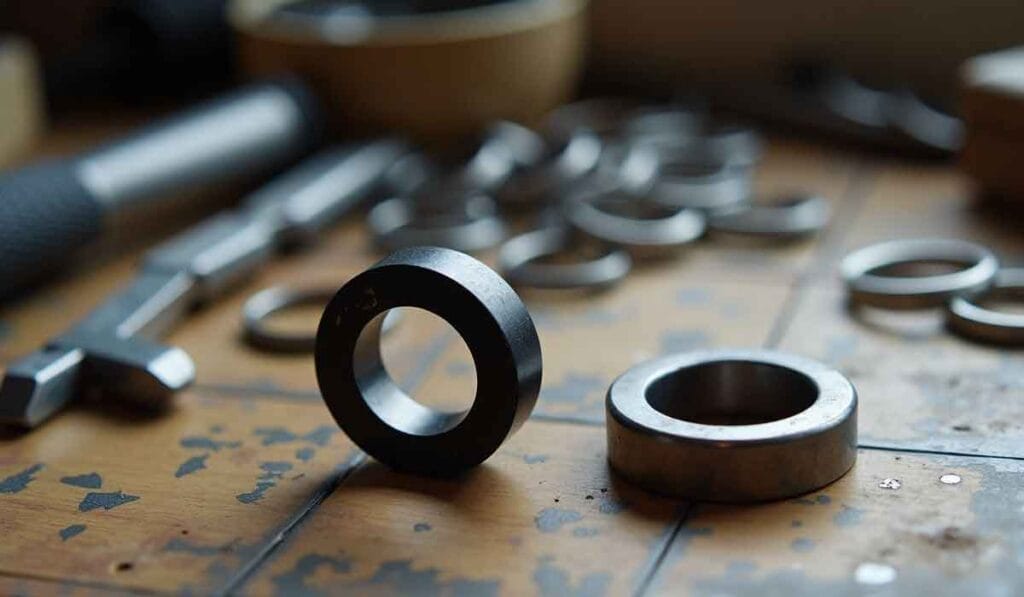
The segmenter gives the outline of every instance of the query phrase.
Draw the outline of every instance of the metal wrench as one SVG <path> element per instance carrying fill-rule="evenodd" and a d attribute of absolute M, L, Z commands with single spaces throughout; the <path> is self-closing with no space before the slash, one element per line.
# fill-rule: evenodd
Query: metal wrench
<path fill-rule="evenodd" d="M 155 407 L 167 404 L 176 392 L 193 383 L 196 368 L 188 354 L 180 348 L 162 345 L 155 340 L 196 306 L 210 302 L 271 258 L 274 252 L 285 245 L 311 242 L 321 230 L 343 216 L 371 193 L 392 165 L 409 150 L 404 142 L 388 139 L 348 148 L 327 150 L 312 157 L 249 196 L 238 210 L 219 213 L 146 253 L 136 278 L 70 329 L 48 341 L 42 348 L 10 364 L 0 385 L 0 423 L 32 428 L 49 418 L 82 392 L 96 392 L 105 399 L 123 400 Z"/>

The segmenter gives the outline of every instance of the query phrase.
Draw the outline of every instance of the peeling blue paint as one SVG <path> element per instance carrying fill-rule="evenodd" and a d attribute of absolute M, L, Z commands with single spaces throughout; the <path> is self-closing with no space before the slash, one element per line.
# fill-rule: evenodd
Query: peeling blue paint
<path fill-rule="evenodd" d="M 206 453 L 201 455 L 192 457 L 183 462 L 176 471 L 174 477 L 180 478 L 206 468 L 206 461 L 210 455 L 210 453 Z"/>
<path fill-rule="evenodd" d="M 534 571 L 533 580 L 538 589 L 539 593 L 542 597 L 590 597 L 607 595 L 612 576 L 607 572 L 596 572 L 585 575 L 577 584 L 572 584 L 568 571 L 555 565 L 553 557 L 547 556 L 539 559 L 538 567 Z"/>
<path fill-rule="evenodd" d="M 82 524 L 72 524 L 60 530 L 59 535 L 62 541 L 66 541 L 80 534 L 86 530 L 86 525 Z"/>
<path fill-rule="evenodd" d="M 179 443 L 181 447 L 192 449 L 200 449 L 218 452 L 222 449 L 235 449 L 242 445 L 242 441 L 222 441 L 203 436 L 189 436 L 181 439 Z"/>
<path fill-rule="evenodd" d="M 310 460 L 314 457 L 315 453 L 315 449 L 308 447 L 304 447 L 297 450 L 295 455 L 297 459 L 301 461 L 306 462 Z"/>
<path fill-rule="evenodd" d="M 139 500 L 139 496 L 126 494 L 120 491 L 103 493 L 97 492 L 89 492 L 80 503 L 78 507 L 79 511 L 86 512 L 98 509 L 110 510 L 131 502 Z"/>
<path fill-rule="evenodd" d="M 541 399 L 546 401 L 564 403 L 582 403 L 587 396 L 607 388 L 607 383 L 601 378 L 590 374 L 568 373 L 560 383 L 550 384 L 541 389 Z"/>
<path fill-rule="evenodd" d="M 529 465 L 542 463 L 547 462 L 548 456 L 544 454 L 538 454 L 534 455 L 528 454 L 523 454 L 522 458 L 525 463 Z"/>
<path fill-rule="evenodd" d="M 252 491 L 236 495 L 236 499 L 240 502 L 248 504 L 257 502 L 263 498 L 267 490 L 276 486 L 278 480 L 280 480 L 286 472 L 290 471 L 293 467 L 291 463 L 282 461 L 268 461 L 260 464 L 260 468 L 263 472 L 257 479 L 255 487 Z"/>
<path fill-rule="evenodd" d="M 348 573 L 352 567 L 350 559 L 346 558 L 342 559 L 320 554 L 307 554 L 300 558 L 290 571 L 273 577 L 272 581 L 276 589 L 275 594 L 286 595 L 290 597 L 311 597 L 320 595 L 324 593 L 306 585 L 306 579 L 314 574 L 322 566 L 328 566 L 336 573 Z"/>
<path fill-rule="evenodd" d="M 865 511 L 861 509 L 843 505 L 840 511 L 835 514 L 833 518 L 833 522 L 840 527 L 850 527 L 858 525 L 861 521 Z"/>
<path fill-rule="evenodd" d="M 587 538 L 595 536 L 599 534 L 599 530 L 595 528 L 589 527 L 577 527 L 573 529 L 572 533 L 574 537 L 583 538 Z"/>
<path fill-rule="evenodd" d="M 709 346 L 711 341 L 708 335 L 703 330 L 671 330 L 662 333 L 659 340 L 660 342 L 659 354 L 671 354 L 690 351 Z"/>
<path fill-rule="evenodd" d="M 92 473 L 70 476 L 61 477 L 60 482 L 67 485 L 83 488 L 96 489 L 100 488 L 102 485 L 102 478 L 97 472 L 92 472 Z"/>
<path fill-rule="evenodd" d="M 0 494 L 12 494 L 22 491 L 36 478 L 33 476 L 44 468 L 44 464 L 38 463 L 23 470 L 0 481 Z"/>
<path fill-rule="evenodd" d="M 333 435 L 339 432 L 338 427 L 323 425 L 306 434 L 300 435 L 295 433 L 282 426 L 266 427 L 257 428 L 253 431 L 254 435 L 261 436 L 261 445 L 266 446 L 296 442 L 296 441 L 311 443 L 321 447 L 326 446 Z"/>
<path fill-rule="evenodd" d="M 538 513 L 535 517 L 535 525 L 538 530 L 545 533 L 554 533 L 561 529 L 563 525 L 577 522 L 583 519 L 581 514 L 574 510 L 570 510 L 555 508 L 545 508 Z"/>

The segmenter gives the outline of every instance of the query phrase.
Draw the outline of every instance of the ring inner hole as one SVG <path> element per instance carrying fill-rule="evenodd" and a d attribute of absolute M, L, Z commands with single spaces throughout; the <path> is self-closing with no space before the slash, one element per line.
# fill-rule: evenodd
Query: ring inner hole
<path fill-rule="evenodd" d="M 263 328 L 270 333 L 280 335 L 296 335 L 311 336 L 315 335 L 318 323 L 329 297 L 325 297 L 323 301 L 306 301 L 293 304 L 269 314 L 261 321 Z"/>
<path fill-rule="evenodd" d="M 380 334 L 380 326 L 386 313 L 380 314 L 365 328 L 358 341 L 364 350 L 357 350 L 364 362 L 356 369 L 377 369 L 384 375 L 374 375 L 372 383 L 362 388 L 368 404 L 377 416 L 396 429 L 415 435 L 432 435 L 451 429 L 463 419 L 473 404 L 477 384 L 475 364 L 467 345 L 454 328 L 443 319 L 426 310 L 412 307 L 401 307 L 402 316 L 389 333 Z M 377 350 L 371 345 L 379 341 Z"/>
<path fill-rule="evenodd" d="M 962 261 L 935 259 L 922 259 L 920 260 L 907 260 L 874 268 L 865 273 L 876 276 L 912 278 L 917 277 L 929 277 L 945 275 L 962 271 L 974 265 Z"/>
<path fill-rule="evenodd" d="M 769 364 L 744 361 L 717 361 L 684 368 L 662 376 L 649 386 L 645 396 L 650 406 L 664 415 L 680 420 L 707 425 L 748 425 L 766 423 L 791 417 L 810 407 L 816 400 L 818 393 L 817 385 L 807 376 L 787 368 Z"/>
<path fill-rule="evenodd" d="M 992 289 L 982 296 L 972 301 L 978 306 L 987 309 L 1004 313 L 1018 315 L 1024 315 L 1024 288 L 1018 287 L 1010 287 L 1006 288 L 996 288 Z"/>

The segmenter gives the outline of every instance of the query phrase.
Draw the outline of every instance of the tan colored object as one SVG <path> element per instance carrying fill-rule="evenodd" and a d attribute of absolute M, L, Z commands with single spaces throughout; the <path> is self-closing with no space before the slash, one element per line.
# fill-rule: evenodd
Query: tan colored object
<path fill-rule="evenodd" d="M 1019 157 L 1024 150 L 1024 47 L 1017 47 L 976 57 L 966 62 L 961 70 L 961 100 L 966 130 L 966 141 L 961 157 L 961 167 L 987 191 L 1009 198 L 1024 198 L 1024 171 L 1021 167 Z"/>
<path fill-rule="evenodd" d="M 244 70 L 251 75 L 260 76 L 291 71 L 308 78 L 328 105 L 331 117 L 344 133 L 401 130 L 423 139 L 446 139 L 478 131 L 487 123 L 501 117 L 531 124 L 572 95 L 582 63 L 585 0 L 529 0 L 486 7 L 411 17 L 382 17 L 376 20 L 372 30 L 316 32 L 305 26 L 271 21 L 266 17 L 284 2 L 280 0 L 237 0 L 231 5 L 229 18 L 239 34 L 239 56 Z"/>
<path fill-rule="evenodd" d="M 44 123 L 43 101 L 38 64 L 34 50 L 25 40 L 15 37 L 0 37 L 0 167 L 8 165 L 24 155 L 41 133 Z"/>

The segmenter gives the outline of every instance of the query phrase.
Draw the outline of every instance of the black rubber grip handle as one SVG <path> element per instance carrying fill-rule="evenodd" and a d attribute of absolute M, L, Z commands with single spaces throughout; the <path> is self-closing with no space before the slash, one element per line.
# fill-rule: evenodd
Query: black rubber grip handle
<path fill-rule="evenodd" d="M 39 163 L 0 176 L 0 302 L 18 294 L 57 270 L 70 259 L 76 249 L 99 236 L 103 213 L 102 206 L 79 181 L 72 162 L 63 160 Z"/>

